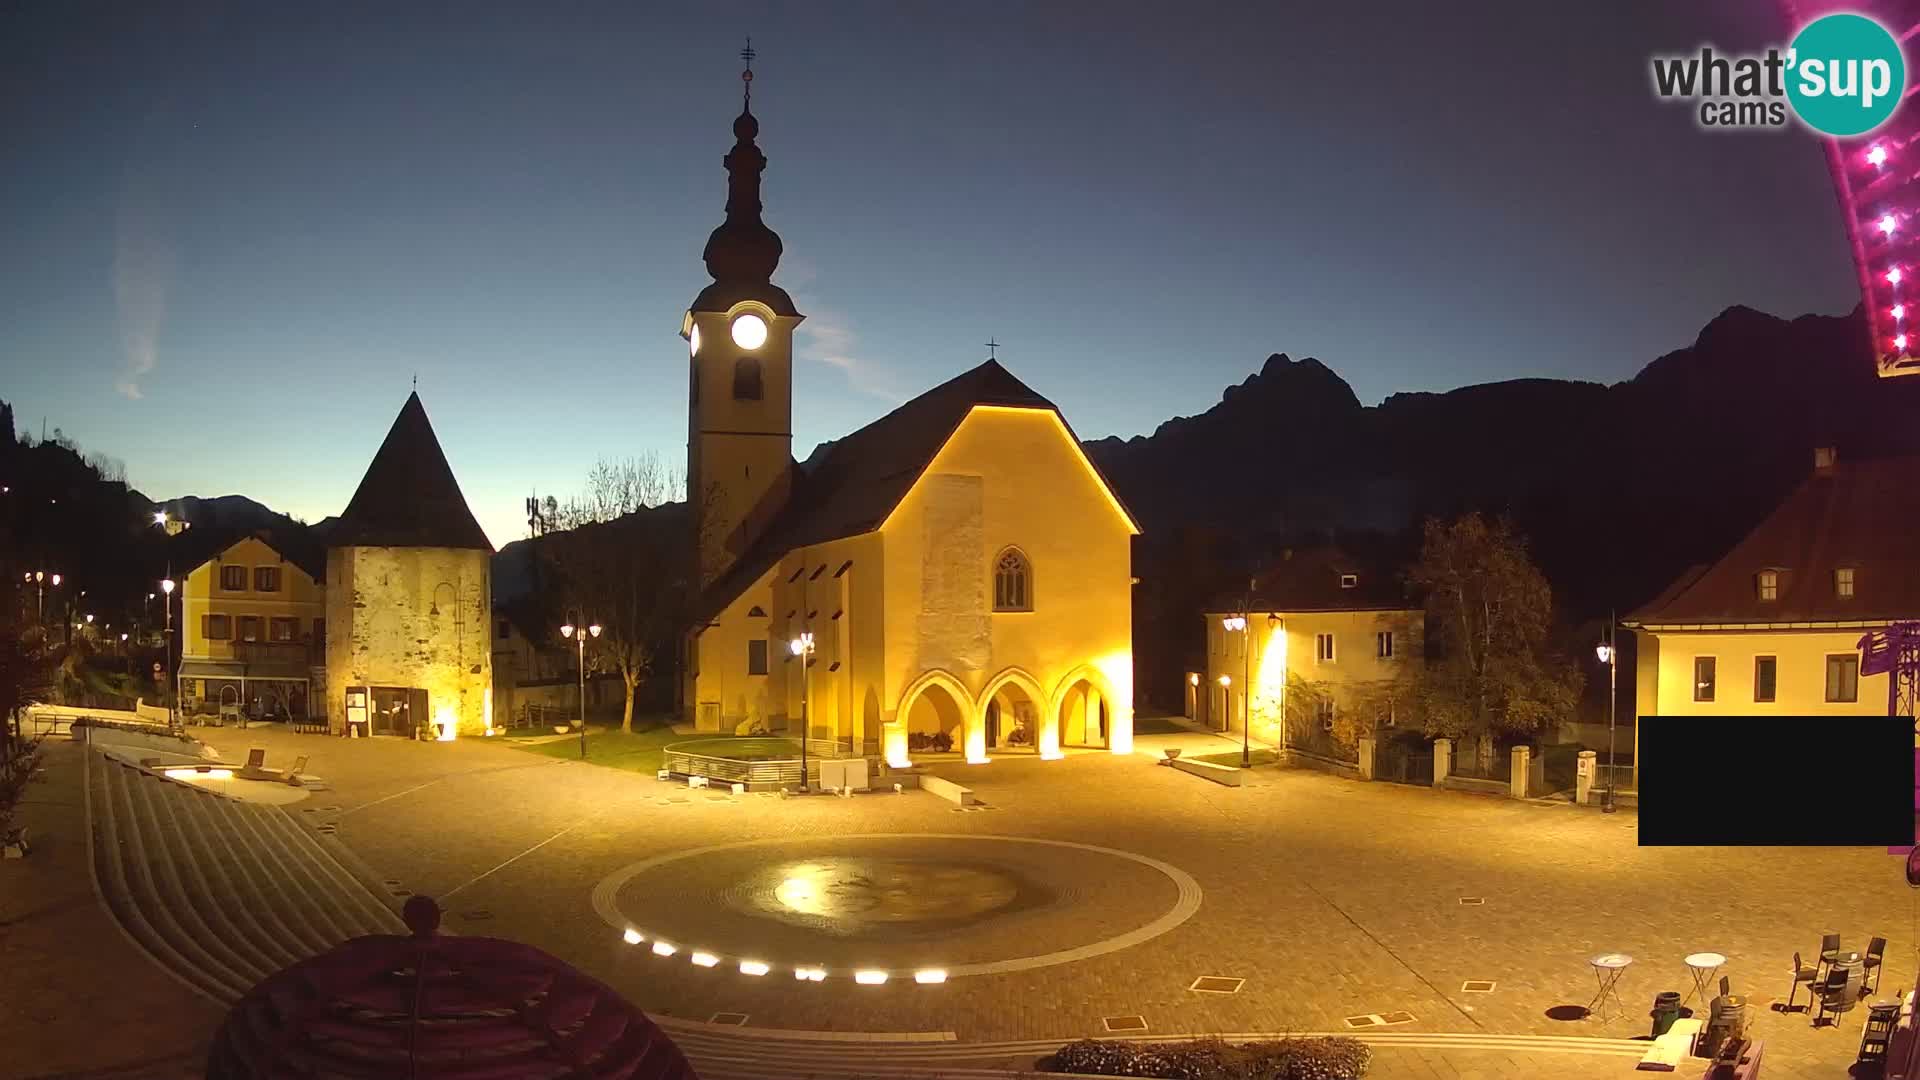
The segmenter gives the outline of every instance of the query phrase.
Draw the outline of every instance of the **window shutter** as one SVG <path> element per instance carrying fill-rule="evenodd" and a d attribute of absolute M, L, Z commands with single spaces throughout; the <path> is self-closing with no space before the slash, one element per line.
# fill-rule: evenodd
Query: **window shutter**
<path fill-rule="evenodd" d="M 203 639 L 211 639 L 211 618 L 210 614 L 203 614 L 201 624 L 201 633 Z"/>

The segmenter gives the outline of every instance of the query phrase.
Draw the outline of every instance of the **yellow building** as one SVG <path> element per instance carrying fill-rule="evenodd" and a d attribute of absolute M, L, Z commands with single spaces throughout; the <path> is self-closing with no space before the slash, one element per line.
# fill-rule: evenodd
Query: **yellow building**
<path fill-rule="evenodd" d="M 1789 716 L 1889 715 L 1889 676 L 1861 674 L 1860 638 L 1892 622 L 1920 620 L 1920 567 L 1915 566 L 1907 520 L 1920 482 L 1920 457 L 1840 463 L 1830 447 L 1816 450 L 1813 473 L 1773 512 L 1717 562 L 1691 570 L 1650 603 L 1622 621 L 1636 633 L 1635 703 L 1640 716 L 1784 715 Z"/>
<path fill-rule="evenodd" d="M 235 711 L 251 716 L 306 718 L 311 690 L 323 684 L 324 600 L 321 552 L 304 536 L 264 531 L 253 534 L 189 534 L 174 541 L 175 568 L 188 567 L 181 581 L 180 701 L 184 712 Z"/>
<path fill-rule="evenodd" d="M 702 731 L 806 731 L 853 754 L 882 755 L 897 766 L 920 754 L 950 752 L 974 761 L 1016 752 L 1054 758 L 1073 745 L 1129 753 L 1132 744 L 1131 539 L 1139 528 L 1086 456 L 1058 409 L 990 359 L 796 464 L 791 455 L 793 333 L 803 317 L 771 279 L 783 247 L 761 218 L 758 122 L 745 111 L 735 122 L 726 221 L 710 236 L 704 258 L 713 282 L 695 299 L 682 324 L 690 355 L 689 483 L 703 600 L 684 666 L 683 706 Z"/>
<path fill-rule="evenodd" d="M 417 393 L 406 401 L 345 511 L 326 536 L 327 686 L 328 714 L 334 731 L 344 733 L 350 723 L 362 733 L 443 738 L 485 734 L 492 726 L 492 613 L 490 567 L 493 548 L 472 515 L 435 436 Z"/>
<path fill-rule="evenodd" d="M 1252 740 L 1339 757 L 1351 757 L 1355 736 L 1397 726 L 1389 689 L 1404 664 L 1422 662 L 1424 611 L 1410 601 L 1396 575 L 1368 566 L 1335 548 L 1289 550 L 1242 593 L 1219 596 L 1206 614 L 1206 671 L 1188 673 L 1186 715 L 1219 732 L 1240 734 L 1252 712 Z"/>

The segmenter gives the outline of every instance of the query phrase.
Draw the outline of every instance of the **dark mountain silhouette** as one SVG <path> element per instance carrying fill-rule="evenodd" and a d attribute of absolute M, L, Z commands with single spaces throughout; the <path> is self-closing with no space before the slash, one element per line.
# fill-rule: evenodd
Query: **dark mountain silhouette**
<path fill-rule="evenodd" d="M 1421 518 L 1475 510 L 1513 515 L 1551 581 L 1562 620 L 1577 623 L 1645 602 L 1689 566 L 1718 556 L 1810 470 L 1812 447 L 1833 444 L 1844 458 L 1920 452 L 1920 379 L 1880 379 L 1868 357 L 1864 315 L 1781 318 L 1734 306 L 1710 321 L 1693 344 L 1654 360 L 1632 379 L 1615 385 L 1532 379 L 1389 397 L 1378 406 L 1361 406 L 1345 382 L 1317 360 L 1274 356 L 1205 414 L 1168 421 L 1151 436 L 1090 441 L 1085 447 L 1144 525 L 1137 552 L 1136 652 L 1140 690 L 1158 704 L 1178 703 L 1179 679 L 1200 643 L 1200 604 L 1283 546 L 1329 536 L 1412 556 Z"/>

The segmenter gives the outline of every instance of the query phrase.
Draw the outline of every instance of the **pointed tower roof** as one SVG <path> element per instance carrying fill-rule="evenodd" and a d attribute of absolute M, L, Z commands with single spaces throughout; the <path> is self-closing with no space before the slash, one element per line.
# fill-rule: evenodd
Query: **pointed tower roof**
<path fill-rule="evenodd" d="M 328 538 L 328 547 L 424 547 L 493 550 L 492 545 L 470 511 L 416 392 L 410 395 L 372 461 L 357 490 Z"/>
<path fill-rule="evenodd" d="M 768 161 L 755 142 L 760 127 L 750 108 L 753 51 L 750 44 L 740 53 L 748 65 L 742 76 L 745 89 L 742 113 L 733 122 L 736 144 L 723 160 L 729 176 L 725 220 L 711 232 L 702 257 L 714 282 L 701 292 L 691 308 L 696 311 L 723 311 L 742 300 L 757 300 L 781 315 L 797 315 L 789 294 L 770 282 L 784 248 L 780 237 L 761 220 L 761 175 Z"/>

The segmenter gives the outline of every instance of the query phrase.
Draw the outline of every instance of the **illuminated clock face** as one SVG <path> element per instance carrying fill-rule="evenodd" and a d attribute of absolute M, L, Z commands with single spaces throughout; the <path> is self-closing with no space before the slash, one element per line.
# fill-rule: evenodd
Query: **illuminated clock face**
<path fill-rule="evenodd" d="M 701 346 L 701 336 L 699 327 L 697 324 L 692 327 L 689 338 L 690 344 L 690 356 L 697 356 Z"/>
<path fill-rule="evenodd" d="M 756 315 L 748 313 L 741 315 L 734 319 L 731 325 L 731 335 L 734 343 L 742 349 L 751 350 L 759 348 L 766 340 L 768 335 L 766 323 Z"/>

